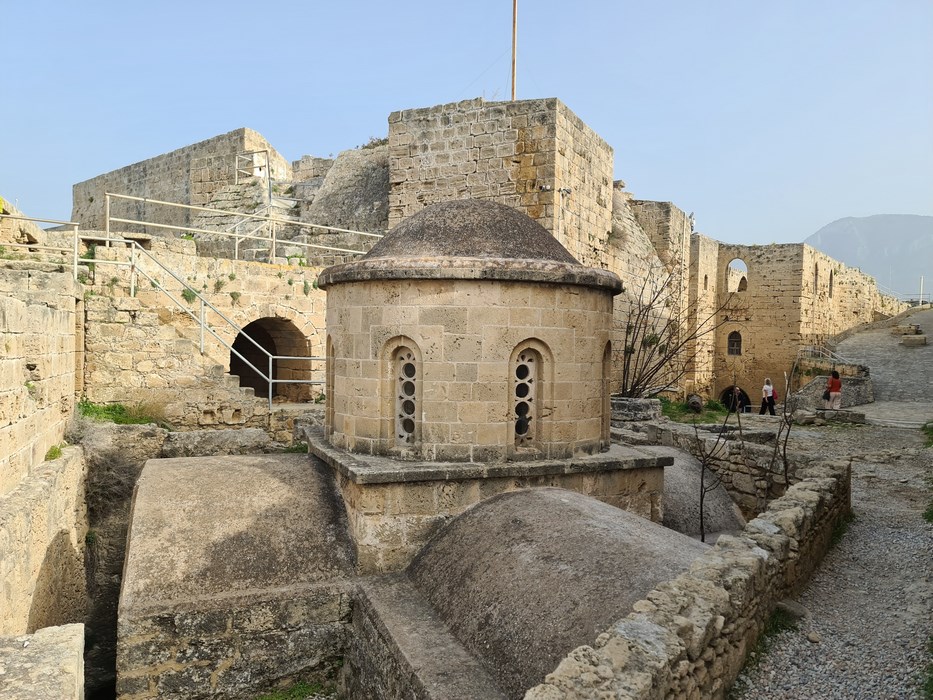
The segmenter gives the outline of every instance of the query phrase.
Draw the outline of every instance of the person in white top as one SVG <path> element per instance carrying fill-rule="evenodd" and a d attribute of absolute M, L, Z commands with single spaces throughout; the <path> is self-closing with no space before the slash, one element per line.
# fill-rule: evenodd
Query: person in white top
<path fill-rule="evenodd" d="M 775 415 L 775 404 L 773 387 L 770 378 L 766 378 L 762 390 L 762 401 L 759 413 L 760 415 L 764 415 L 767 409 L 771 416 Z"/>

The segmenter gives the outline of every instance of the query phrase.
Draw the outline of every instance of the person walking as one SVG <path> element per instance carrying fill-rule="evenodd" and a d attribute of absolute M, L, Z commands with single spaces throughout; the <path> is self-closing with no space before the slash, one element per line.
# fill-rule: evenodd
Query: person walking
<path fill-rule="evenodd" d="M 762 400 L 759 414 L 763 416 L 767 410 L 773 417 L 775 414 L 774 390 L 770 378 L 766 378 L 762 390 Z"/>
<path fill-rule="evenodd" d="M 825 409 L 838 410 L 841 408 L 841 392 L 842 388 L 840 376 L 838 371 L 833 370 L 830 377 L 827 381 L 826 390 L 829 394 L 829 398 L 825 402 Z"/>

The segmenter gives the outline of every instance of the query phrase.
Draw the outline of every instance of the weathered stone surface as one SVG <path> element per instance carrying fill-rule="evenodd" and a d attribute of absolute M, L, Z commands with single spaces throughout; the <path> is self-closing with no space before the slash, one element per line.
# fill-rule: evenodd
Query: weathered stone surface
<path fill-rule="evenodd" d="M 441 531 L 417 557 L 409 570 L 413 580 L 463 645 L 481 660 L 509 696 L 514 698 L 549 672 L 568 650 L 593 638 L 658 583 L 683 570 L 706 549 L 704 545 L 638 517 L 589 498 L 562 489 L 531 489 L 494 497 L 469 510 Z"/>
<path fill-rule="evenodd" d="M 0 637 L 0 695 L 6 700 L 83 700 L 84 696 L 84 626 L 80 624 L 69 624 L 61 626 L 42 628 L 31 634 L 12 637 Z"/>
<path fill-rule="evenodd" d="M 167 458 L 198 456 L 233 455 L 261 454 L 270 447 L 271 439 L 266 431 L 258 428 L 242 428 L 238 430 L 208 430 L 167 433 L 161 452 L 161 456 Z"/>
<path fill-rule="evenodd" d="M 913 336 L 905 336 L 901 338 L 899 344 L 905 347 L 918 347 L 927 345 L 927 335 L 915 335 Z"/>
<path fill-rule="evenodd" d="M 327 170 L 320 187 L 315 193 L 311 204 L 302 208 L 301 221 L 341 228 L 376 233 L 385 231 L 388 226 L 388 197 L 389 189 L 388 146 L 342 151 Z"/>
<path fill-rule="evenodd" d="M 657 399 L 647 399 L 631 398 L 615 395 L 611 396 L 612 418 L 613 423 L 657 420 L 661 418 L 661 402 Z"/>

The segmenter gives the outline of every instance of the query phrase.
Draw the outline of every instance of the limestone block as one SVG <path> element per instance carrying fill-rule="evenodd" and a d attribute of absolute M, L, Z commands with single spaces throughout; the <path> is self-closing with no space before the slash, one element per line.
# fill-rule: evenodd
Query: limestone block
<path fill-rule="evenodd" d="M 904 335 L 899 342 L 900 345 L 907 347 L 916 347 L 925 346 L 927 343 L 927 335 Z"/>
<path fill-rule="evenodd" d="M 57 627 L 46 627 L 32 634 L 15 637 L 0 637 L 0 666 L 3 670 L 2 677 L 3 697 L 9 700 L 81 700 L 84 696 L 84 624 L 70 624 Z"/>

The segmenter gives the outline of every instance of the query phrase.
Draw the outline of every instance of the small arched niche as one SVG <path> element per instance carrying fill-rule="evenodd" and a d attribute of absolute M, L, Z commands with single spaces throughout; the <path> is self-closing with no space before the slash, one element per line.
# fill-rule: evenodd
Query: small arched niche
<path fill-rule="evenodd" d="M 751 405 L 751 401 L 749 396 L 744 390 L 737 386 L 729 386 L 720 394 L 720 402 L 731 412 L 744 412 L 746 407 Z"/>
<path fill-rule="evenodd" d="M 748 266 L 741 258 L 735 258 L 729 262 L 726 271 L 726 289 L 728 293 L 741 292 L 746 291 L 748 283 Z"/>

